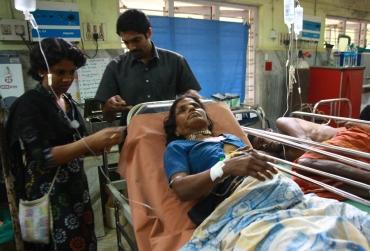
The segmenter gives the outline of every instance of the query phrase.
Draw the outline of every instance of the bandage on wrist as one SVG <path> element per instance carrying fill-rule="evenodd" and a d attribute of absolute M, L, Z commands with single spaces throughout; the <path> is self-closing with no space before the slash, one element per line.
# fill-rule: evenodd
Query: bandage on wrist
<path fill-rule="evenodd" d="M 210 177 L 212 181 L 214 181 L 218 178 L 221 178 L 222 177 L 224 173 L 222 167 L 223 169 L 224 163 L 223 161 L 220 161 L 215 164 L 215 165 L 210 168 Z"/>

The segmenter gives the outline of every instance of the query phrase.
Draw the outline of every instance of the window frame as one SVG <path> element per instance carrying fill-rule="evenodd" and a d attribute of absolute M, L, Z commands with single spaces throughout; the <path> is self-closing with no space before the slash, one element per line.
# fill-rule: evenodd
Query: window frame
<path fill-rule="evenodd" d="M 351 43 L 353 43 L 357 46 L 365 48 L 370 48 L 370 20 L 366 20 L 350 18 L 333 16 L 327 16 L 325 19 L 325 24 L 324 39 L 326 43 L 334 44 L 334 49 L 337 49 L 338 41 L 338 35 L 343 34 L 351 36 Z M 329 27 L 333 24 L 328 25 L 329 20 L 337 21 L 339 22 L 343 22 L 342 27 L 337 28 Z M 358 24 L 358 28 L 353 29 L 349 27 Z M 337 36 L 333 40 L 332 36 Z"/>

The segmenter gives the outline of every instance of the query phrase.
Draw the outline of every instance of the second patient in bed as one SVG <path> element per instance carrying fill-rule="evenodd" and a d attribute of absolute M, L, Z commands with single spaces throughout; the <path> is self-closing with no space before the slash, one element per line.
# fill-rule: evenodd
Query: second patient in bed
<path fill-rule="evenodd" d="M 343 127 L 335 128 L 327 125 L 319 124 L 296 118 L 283 117 L 277 120 L 277 128 L 281 133 L 300 138 L 342 147 L 367 153 L 370 153 L 370 126 L 365 124 L 360 124 L 348 123 Z M 288 147 L 285 148 L 285 155 L 282 150 L 282 146 L 278 143 L 257 137 L 249 137 L 254 148 L 278 155 L 283 158 L 285 157 L 290 160 L 296 160 L 297 163 L 319 170 L 335 174 L 368 184 L 370 184 L 370 172 L 356 167 L 341 163 L 337 160 L 330 159 L 329 157 L 312 152 L 308 152 Z M 370 194 L 366 190 L 359 188 L 328 178 L 299 170 L 296 171 L 315 179 L 357 195 L 364 198 L 370 198 Z M 338 199 L 343 201 L 343 197 L 330 192 L 312 183 L 306 182 L 298 178 L 292 177 L 305 193 L 315 193 L 322 197 Z M 356 159 L 369 163 L 369 159 L 356 157 Z M 348 155 L 347 157 L 355 158 L 352 156 Z M 328 151 L 330 150 L 321 148 L 321 149 Z"/>

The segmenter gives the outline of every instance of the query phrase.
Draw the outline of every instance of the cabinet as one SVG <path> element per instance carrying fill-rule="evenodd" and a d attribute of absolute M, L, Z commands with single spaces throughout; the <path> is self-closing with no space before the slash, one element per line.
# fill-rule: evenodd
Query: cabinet
<path fill-rule="evenodd" d="M 310 70 L 308 98 L 308 103 L 314 104 L 319 101 L 324 99 L 345 98 L 351 99 L 352 107 L 352 118 L 359 118 L 364 75 L 364 71 L 365 67 L 311 67 Z M 349 116 L 348 106 L 346 104 L 342 104 L 338 109 L 338 114 L 331 114 L 333 115 L 347 117 Z M 328 114 L 329 110 L 329 107 L 321 107 L 320 110 Z"/>

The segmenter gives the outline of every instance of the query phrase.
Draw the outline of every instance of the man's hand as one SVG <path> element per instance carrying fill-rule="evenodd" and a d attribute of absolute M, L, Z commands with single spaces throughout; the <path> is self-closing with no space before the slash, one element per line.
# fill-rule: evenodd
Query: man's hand
<path fill-rule="evenodd" d="M 104 105 L 103 110 L 104 117 L 107 121 L 112 122 L 115 117 L 117 112 L 121 112 L 124 111 L 129 110 L 133 107 L 132 106 L 128 106 L 125 100 L 122 99 L 119 95 L 115 95 L 108 99 Z"/>
<path fill-rule="evenodd" d="M 122 99 L 119 95 L 115 95 L 107 100 L 104 106 L 104 109 L 108 111 L 121 112 L 126 110 L 130 110 L 132 107 L 133 106 L 128 106 L 125 100 Z"/>

